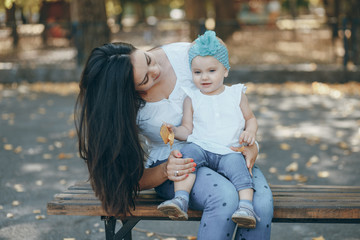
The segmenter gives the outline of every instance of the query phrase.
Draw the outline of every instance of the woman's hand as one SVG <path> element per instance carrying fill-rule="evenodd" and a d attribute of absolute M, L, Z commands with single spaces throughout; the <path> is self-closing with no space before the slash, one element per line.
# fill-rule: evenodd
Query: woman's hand
<path fill-rule="evenodd" d="M 168 160 L 165 165 L 165 173 L 170 181 L 181 181 L 188 177 L 188 174 L 194 172 L 195 170 L 196 163 L 193 162 L 194 160 L 190 158 L 182 158 L 182 154 L 177 150 L 173 150 L 168 158 Z"/>
<path fill-rule="evenodd" d="M 252 177 L 252 169 L 255 163 L 258 153 L 258 149 L 256 144 L 251 145 L 253 146 L 244 146 L 244 151 L 243 149 L 242 153 L 244 156 L 245 157 L 247 166 Z"/>

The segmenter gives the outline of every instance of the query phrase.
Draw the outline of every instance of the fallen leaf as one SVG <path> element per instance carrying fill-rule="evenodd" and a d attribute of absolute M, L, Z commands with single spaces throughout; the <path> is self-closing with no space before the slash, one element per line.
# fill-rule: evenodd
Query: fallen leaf
<path fill-rule="evenodd" d="M 105 229 L 101 228 L 99 228 L 99 232 L 105 232 Z"/>
<path fill-rule="evenodd" d="M 154 234 L 153 232 L 147 232 L 146 235 L 147 237 L 151 237 L 155 235 Z"/>
<path fill-rule="evenodd" d="M 23 147 L 19 146 L 15 148 L 14 151 L 17 155 L 19 153 L 22 152 L 22 148 Z"/>
<path fill-rule="evenodd" d="M 311 136 L 306 139 L 306 143 L 310 145 L 314 145 L 320 143 L 320 138 L 315 136 Z"/>
<path fill-rule="evenodd" d="M 77 134 L 75 130 L 73 129 L 69 131 L 68 134 L 69 138 L 74 138 Z"/>
<path fill-rule="evenodd" d="M 44 155 L 43 153 L 43 159 L 48 159 L 46 160 L 51 159 L 52 159 L 52 154 L 45 153 Z"/>
<path fill-rule="evenodd" d="M 25 190 L 23 185 L 21 184 L 16 184 L 15 183 L 14 188 L 17 192 L 24 192 Z"/>
<path fill-rule="evenodd" d="M 46 218 L 45 215 L 36 215 L 35 218 L 37 220 L 42 220 Z"/>
<path fill-rule="evenodd" d="M 90 235 L 91 231 L 90 230 L 86 230 L 85 233 L 85 234 Z"/>
<path fill-rule="evenodd" d="M 44 108 L 38 108 L 38 113 L 44 115 L 46 114 L 46 109 Z"/>
<path fill-rule="evenodd" d="M 60 165 L 59 167 L 58 165 L 58 170 L 61 171 L 67 171 L 68 170 L 68 166 L 64 165 Z"/>
<path fill-rule="evenodd" d="M 21 203 L 17 200 L 15 200 L 12 202 L 12 206 L 19 206 L 20 204 Z"/>
<path fill-rule="evenodd" d="M 326 239 L 322 236 L 317 237 L 311 239 L 313 240 L 324 240 Z"/>
<path fill-rule="evenodd" d="M 328 175 L 330 175 L 328 171 L 319 171 L 317 174 L 317 176 L 321 178 L 326 178 L 330 176 Z"/>
<path fill-rule="evenodd" d="M 349 149 L 349 147 L 347 143 L 345 142 L 339 142 L 338 145 L 341 149 L 345 150 Z"/>
<path fill-rule="evenodd" d="M 278 178 L 278 180 L 285 181 L 292 181 L 294 179 L 292 175 L 279 175 Z"/>
<path fill-rule="evenodd" d="M 307 182 L 308 179 L 309 178 L 301 174 L 295 174 L 294 177 L 295 180 L 301 183 Z"/>
<path fill-rule="evenodd" d="M 43 185 L 43 181 L 42 180 L 38 180 L 34 183 L 38 186 L 42 186 Z"/>
<path fill-rule="evenodd" d="M 7 213 L 6 216 L 8 218 L 13 218 L 14 216 L 15 215 L 11 213 Z"/>
<path fill-rule="evenodd" d="M 290 164 L 286 167 L 285 171 L 286 170 L 288 172 L 296 172 L 298 169 L 298 163 L 296 162 L 294 162 Z"/>
<path fill-rule="evenodd" d="M 300 154 L 298 153 L 293 153 L 292 156 L 293 159 L 299 159 L 300 158 Z"/>
<path fill-rule="evenodd" d="M 12 144 L 5 144 L 4 147 L 5 150 L 10 151 L 13 149 L 13 148 Z"/>
<path fill-rule="evenodd" d="M 187 239 L 190 240 L 196 240 L 198 238 L 195 236 L 187 236 Z"/>
<path fill-rule="evenodd" d="M 59 159 L 70 159 L 74 157 L 74 155 L 70 153 L 60 153 L 58 156 Z"/>
<path fill-rule="evenodd" d="M 67 181 L 65 179 L 61 179 L 59 182 L 60 184 L 65 185 L 66 185 Z"/>
<path fill-rule="evenodd" d="M 76 240 L 76 238 L 63 238 L 63 240 Z"/>
<path fill-rule="evenodd" d="M 312 156 L 306 164 L 306 167 L 311 167 L 313 163 L 317 163 L 319 160 L 319 158 L 318 157 L 314 155 L 315 156 Z"/>
<path fill-rule="evenodd" d="M 328 145 L 326 144 L 321 144 L 320 146 L 320 150 L 324 151 L 328 150 Z"/>
<path fill-rule="evenodd" d="M 41 212 L 41 210 L 40 209 L 37 209 L 33 210 L 33 213 L 36 214 L 40 214 Z"/>
<path fill-rule="evenodd" d="M 273 167 L 270 167 L 269 170 L 269 172 L 274 174 L 275 173 L 277 172 L 277 168 Z"/>
<path fill-rule="evenodd" d="M 47 141 L 48 140 L 44 137 L 37 137 L 36 141 L 39 143 L 46 143 Z"/>
<path fill-rule="evenodd" d="M 280 149 L 285 150 L 290 150 L 291 146 L 289 144 L 285 143 L 281 143 L 280 145 Z"/>
<path fill-rule="evenodd" d="M 63 143 L 59 141 L 57 141 L 54 143 L 55 147 L 59 148 L 63 147 Z"/>
<path fill-rule="evenodd" d="M 332 157 L 332 161 L 338 161 L 339 159 L 339 157 L 335 155 L 333 156 Z"/>
<path fill-rule="evenodd" d="M 0 206 L 0 210 L 3 210 L 3 206 L 1 204 Z"/>

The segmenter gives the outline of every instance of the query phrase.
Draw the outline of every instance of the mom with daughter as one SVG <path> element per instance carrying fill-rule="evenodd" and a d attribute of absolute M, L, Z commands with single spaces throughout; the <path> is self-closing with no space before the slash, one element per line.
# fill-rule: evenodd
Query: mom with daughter
<path fill-rule="evenodd" d="M 229 87 L 222 84 L 230 69 L 226 46 L 212 31 L 208 31 L 192 43 L 179 42 L 144 51 L 126 43 L 110 43 L 94 49 L 86 63 L 80 83 L 80 91 L 76 105 L 76 123 L 79 141 L 80 156 L 85 160 L 89 171 L 89 178 L 96 195 L 100 200 L 105 210 L 114 215 L 122 215 L 134 208 L 134 199 L 140 190 L 154 188 L 161 197 L 168 199 L 157 208 L 172 219 L 187 220 L 187 208 L 203 211 L 198 233 L 198 239 L 246 239 L 270 239 L 273 210 L 272 193 L 263 174 L 255 164 L 259 149 L 255 139 L 257 128 L 256 119 L 251 110 L 245 94 L 246 88 L 242 83 Z M 160 128 L 164 122 L 176 134 L 172 148 L 164 143 L 160 135 Z"/>

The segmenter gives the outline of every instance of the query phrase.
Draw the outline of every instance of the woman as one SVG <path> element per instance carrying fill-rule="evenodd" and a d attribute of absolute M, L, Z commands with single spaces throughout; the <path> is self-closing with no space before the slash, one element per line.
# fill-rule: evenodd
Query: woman
<path fill-rule="evenodd" d="M 174 197 L 173 181 L 184 180 L 193 170 L 191 159 L 181 159 L 181 149 L 184 143 L 176 140 L 171 150 L 169 146 L 163 144 L 159 131 L 161 124 L 165 122 L 179 126 L 182 116 L 182 106 L 185 95 L 180 86 L 193 86 L 187 53 L 190 43 L 176 43 L 146 51 L 139 50 L 128 44 L 123 43 L 103 45 L 93 50 L 86 64 L 80 84 L 80 91 L 76 105 L 80 155 L 86 161 L 90 175 L 89 177 L 95 193 L 101 201 L 105 210 L 114 215 L 124 214 L 134 206 L 134 198 L 139 190 L 154 188 L 160 196 L 169 199 Z M 189 206 L 193 209 L 204 210 L 198 233 L 198 239 L 231 239 L 235 228 L 235 223 L 231 221 L 231 216 L 238 206 L 238 193 L 229 180 L 209 168 L 203 167 L 198 170 L 197 178 L 191 193 Z M 258 152 L 258 148 L 254 145 L 243 150 L 249 168 L 253 167 L 253 179 L 255 187 L 254 200 L 254 207 L 261 220 L 255 229 L 238 229 L 235 239 L 270 239 L 273 208 L 271 191 L 262 173 L 254 164 Z M 145 137 L 148 149 L 146 155 L 140 142 L 139 134 Z M 216 187 L 220 190 L 209 196 L 207 189 Z"/>

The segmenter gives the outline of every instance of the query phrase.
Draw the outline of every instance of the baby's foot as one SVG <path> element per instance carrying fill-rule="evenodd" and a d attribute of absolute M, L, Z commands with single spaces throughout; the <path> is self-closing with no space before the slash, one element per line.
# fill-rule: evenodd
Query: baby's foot
<path fill-rule="evenodd" d="M 175 220 L 187 220 L 188 218 L 187 209 L 188 211 L 188 202 L 184 199 L 181 197 L 176 197 L 174 198 L 166 201 L 160 204 L 157 208 L 160 211 L 169 217 L 170 219 Z"/>
<path fill-rule="evenodd" d="M 253 209 L 245 207 L 240 207 L 233 213 L 232 218 L 232 219 L 236 224 L 237 222 L 238 227 L 245 228 L 255 228 L 256 226 L 256 219 L 260 220 L 255 213 Z"/>

